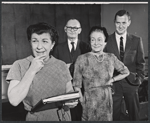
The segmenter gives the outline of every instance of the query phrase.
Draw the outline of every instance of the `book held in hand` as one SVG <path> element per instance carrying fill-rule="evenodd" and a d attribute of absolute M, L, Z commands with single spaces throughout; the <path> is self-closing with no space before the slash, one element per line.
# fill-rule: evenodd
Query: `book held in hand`
<path fill-rule="evenodd" d="M 75 92 L 66 93 L 61 95 L 54 96 L 43 99 L 42 99 L 31 109 L 31 113 L 32 113 L 45 110 L 57 108 L 61 108 L 65 102 L 76 100 L 80 98 L 79 92 L 75 91 Z"/>

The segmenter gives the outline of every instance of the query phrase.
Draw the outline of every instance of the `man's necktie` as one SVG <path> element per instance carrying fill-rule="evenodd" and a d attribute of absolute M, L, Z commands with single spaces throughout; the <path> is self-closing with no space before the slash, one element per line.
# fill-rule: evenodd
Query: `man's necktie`
<path fill-rule="evenodd" d="M 72 47 L 71 52 L 72 57 L 73 56 L 75 51 L 74 44 L 74 42 L 71 42 Z"/>
<path fill-rule="evenodd" d="M 120 57 L 122 62 L 124 57 L 124 52 L 123 41 L 123 37 L 120 37 Z"/>

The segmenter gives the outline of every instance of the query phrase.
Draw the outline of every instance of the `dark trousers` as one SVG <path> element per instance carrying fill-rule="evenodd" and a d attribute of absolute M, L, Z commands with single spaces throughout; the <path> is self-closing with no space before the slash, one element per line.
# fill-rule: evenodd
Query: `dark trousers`
<path fill-rule="evenodd" d="M 131 121 L 139 121 L 139 103 L 138 90 L 139 86 L 134 86 L 130 84 L 124 79 L 124 80 L 117 82 L 114 83 L 113 88 L 115 92 L 115 94 L 113 96 L 113 121 L 119 121 L 120 119 L 122 104 L 123 98 L 124 100 L 126 105 L 127 111 L 128 109 L 129 119 Z"/>
<path fill-rule="evenodd" d="M 78 103 L 78 104 L 75 108 L 71 108 L 70 111 L 71 113 L 71 117 L 72 121 L 81 121 L 82 113 L 82 107 L 80 103 Z"/>

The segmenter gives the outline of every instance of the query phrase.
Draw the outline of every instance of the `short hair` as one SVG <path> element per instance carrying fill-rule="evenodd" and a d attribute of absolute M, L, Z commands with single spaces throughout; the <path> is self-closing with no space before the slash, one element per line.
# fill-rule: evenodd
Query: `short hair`
<path fill-rule="evenodd" d="M 40 34 L 45 33 L 49 33 L 50 35 L 50 37 L 53 43 L 54 41 L 56 45 L 57 41 L 58 43 L 58 37 L 59 39 L 58 33 L 55 28 L 50 25 L 46 24 L 48 23 L 41 22 L 36 24 L 30 25 L 27 29 L 27 37 L 29 42 L 31 39 L 32 34 L 35 33 L 39 35 Z"/>
<path fill-rule="evenodd" d="M 114 21 L 116 21 L 116 17 L 119 16 L 127 15 L 129 20 L 131 20 L 131 17 L 129 12 L 125 10 L 119 10 L 115 15 Z"/>
<path fill-rule="evenodd" d="M 73 21 L 74 21 L 78 22 L 80 27 L 81 27 L 81 23 L 79 22 L 80 21 L 74 18 L 70 18 L 67 22 L 65 26 L 67 26 L 68 22 L 72 20 Z"/>
<path fill-rule="evenodd" d="M 89 35 L 89 39 L 88 43 L 90 44 L 90 40 L 91 38 L 90 37 L 91 33 L 96 31 L 97 32 L 102 32 L 104 34 L 105 38 L 105 42 L 107 42 L 108 36 L 109 36 L 107 32 L 107 29 L 104 27 L 98 26 L 94 26 L 90 29 L 89 33 L 88 37 Z"/>

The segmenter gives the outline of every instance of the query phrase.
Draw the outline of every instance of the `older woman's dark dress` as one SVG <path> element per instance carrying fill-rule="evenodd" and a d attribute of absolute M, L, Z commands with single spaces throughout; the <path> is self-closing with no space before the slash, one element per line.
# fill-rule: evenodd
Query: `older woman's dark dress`
<path fill-rule="evenodd" d="M 82 120 L 89 121 L 112 121 L 112 94 L 110 85 L 107 84 L 108 80 L 112 78 L 114 70 L 115 68 L 118 72 L 122 73 L 126 73 L 127 71 L 127 69 L 122 62 L 119 61 L 116 57 L 116 56 L 110 53 L 104 53 L 104 54 L 101 59 L 101 61 L 98 61 L 95 56 L 91 53 L 86 53 L 86 54 L 79 56 L 76 62 L 75 67 L 74 77 L 73 86 L 81 88 L 82 87 L 82 83 L 83 81 L 84 91 L 85 89 L 83 96 L 84 96 L 84 100 L 82 104 L 83 108 L 83 111 Z"/>

